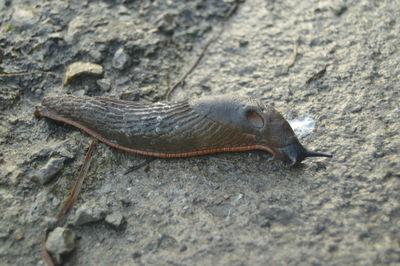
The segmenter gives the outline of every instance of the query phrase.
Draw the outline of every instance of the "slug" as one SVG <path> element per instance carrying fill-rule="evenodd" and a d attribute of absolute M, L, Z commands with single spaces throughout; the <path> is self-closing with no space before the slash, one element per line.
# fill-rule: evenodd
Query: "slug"
<path fill-rule="evenodd" d="M 102 142 L 112 147 L 122 150 L 148 156 L 163 157 L 184 157 L 221 152 L 260 150 L 269 152 L 276 158 L 288 163 L 293 166 L 297 165 L 307 157 L 333 157 L 330 155 L 308 151 L 302 146 L 289 124 L 277 110 L 261 101 L 248 97 L 242 97 L 229 95 L 211 96 L 177 102 L 170 102 L 144 103 L 120 100 L 107 97 L 95 97 L 63 95 L 44 98 L 41 106 L 36 109 L 35 113 L 36 117 L 45 117 L 71 125 L 78 128 Z"/>

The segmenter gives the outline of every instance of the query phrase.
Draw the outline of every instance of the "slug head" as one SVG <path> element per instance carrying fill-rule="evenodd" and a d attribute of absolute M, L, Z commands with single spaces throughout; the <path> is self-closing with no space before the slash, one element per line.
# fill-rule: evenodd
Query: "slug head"
<path fill-rule="evenodd" d="M 261 101 L 248 97 L 242 97 L 234 95 L 223 95 L 219 96 L 210 96 L 192 100 L 189 102 L 191 106 L 197 113 L 214 121 L 218 122 L 225 127 L 229 127 L 240 134 L 254 137 L 252 145 L 271 153 L 278 159 L 288 163 L 293 166 L 297 165 L 303 160 L 308 157 L 314 157 L 318 156 L 331 157 L 330 155 L 312 152 L 307 151 L 300 143 L 294 132 L 289 124 L 277 110 Z"/>
<path fill-rule="evenodd" d="M 260 133 L 257 138 L 262 143 L 266 150 L 270 151 L 278 159 L 288 163 L 292 166 L 298 166 L 306 157 L 332 157 L 332 155 L 314 152 L 309 151 L 302 146 L 290 125 L 283 117 L 281 114 L 272 107 L 261 103 L 259 103 L 259 108 L 249 108 L 245 111 L 246 117 L 249 122 L 253 127 L 258 128 Z"/>

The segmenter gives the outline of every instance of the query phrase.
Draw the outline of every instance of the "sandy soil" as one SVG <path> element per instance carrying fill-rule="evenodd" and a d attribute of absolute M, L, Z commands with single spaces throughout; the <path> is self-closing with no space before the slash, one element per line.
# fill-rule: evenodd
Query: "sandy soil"
<path fill-rule="evenodd" d="M 228 93 L 254 96 L 272 104 L 289 119 L 310 115 L 317 123 L 316 131 L 301 140 L 309 149 L 333 153 L 334 158 L 307 159 L 299 168 L 291 169 L 262 152 L 243 152 L 178 159 L 157 159 L 145 167 L 125 175 L 128 168 L 144 161 L 146 157 L 130 154 L 99 144 L 81 194 L 65 226 L 76 235 L 74 250 L 61 260 L 68 265 L 265 265 L 380 265 L 400 263 L 400 96 L 400 5 L 399 1 L 340 0 L 302 1 L 247 0 L 241 3 L 235 15 L 228 21 L 220 38 L 210 48 L 198 67 L 172 95 L 172 100 Z M 209 38 L 217 31 L 224 16 L 233 5 L 234 1 L 160 1 L 18 1 L 0 0 L 0 211 L 0 265 L 42 265 L 40 241 L 70 190 L 79 171 L 90 137 L 72 127 L 32 116 L 34 109 L 44 96 L 52 94 L 107 95 L 125 99 L 159 101 L 175 80 L 190 67 Z M 86 75 L 63 87 L 63 80 L 67 66 L 78 61 L 96 63 L 104 68 L 103 78 Z M 50 182 L 40 185 L 34 177 L 49 167 L 50 160 L 55 173 Z M 82 213 L 88 213 L 87 221 L 81 217 Z M 6 73 L 26 73 L 11 76 Z"/>

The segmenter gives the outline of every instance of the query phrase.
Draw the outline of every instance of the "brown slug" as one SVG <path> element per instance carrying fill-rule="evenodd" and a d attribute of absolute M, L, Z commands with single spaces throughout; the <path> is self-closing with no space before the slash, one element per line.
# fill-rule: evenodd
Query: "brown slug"
<path fill-rule="evenodd" d="M 35 110 L 36 117 L 45 117 L 72 125 L 110 146 L 126 151 L 149 156 L 162 157 L 185 157 L 220 152 L 262 150 L 269 152 L 276 158 L 292 165 L 297 165 L 307 157 L 333 157 L 331 155 L 307 151 L 301 144 L 289 124 L 280 113 L 270 106 L 256 99 L 229 95 L 213 96 L 204 97 L 197 99 L 175 102 L 144 103 L 120 100 L 106 97 L 95 97 L 63 95 L 44 98 L 42 105 Z"/>

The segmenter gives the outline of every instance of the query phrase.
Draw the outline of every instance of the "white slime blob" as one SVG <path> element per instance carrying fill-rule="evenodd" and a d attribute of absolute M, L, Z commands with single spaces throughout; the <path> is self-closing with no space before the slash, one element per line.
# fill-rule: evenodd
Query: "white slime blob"
<path fill-rule="evenodd" d="M 293 130 L 297 136 L 299 138 L 303 138 L 308 135 L 312 133 L 315 127 L 315 121 L 309 116 L 307 115 L 299 119 L 295 119 L 291 120 L 288 121 Z"/>

